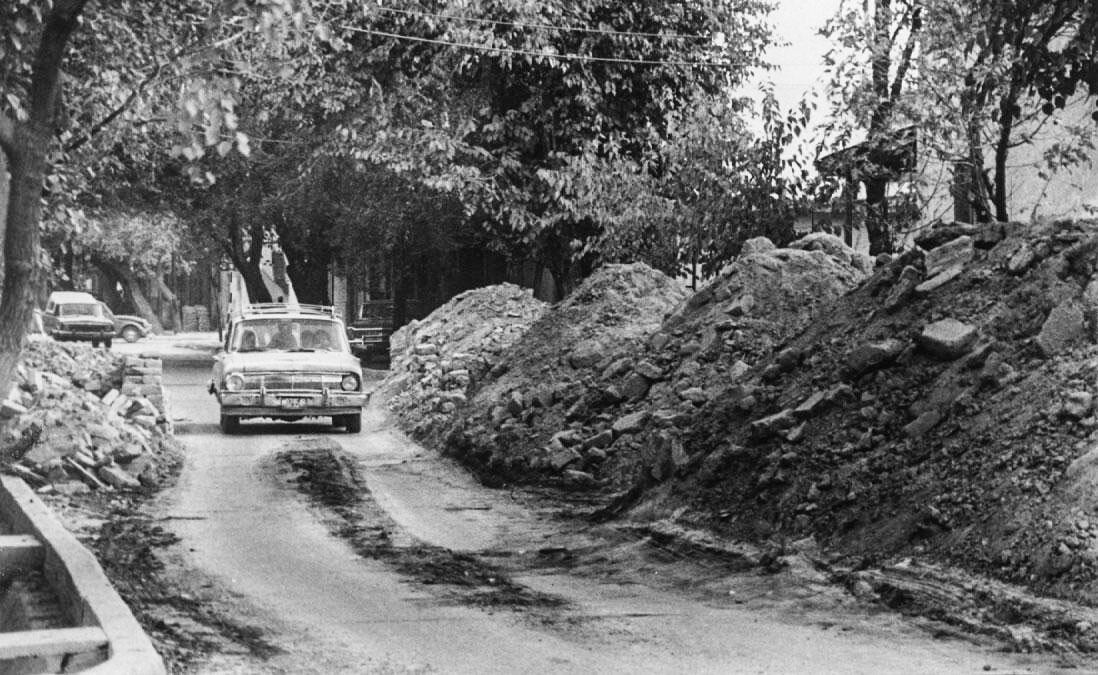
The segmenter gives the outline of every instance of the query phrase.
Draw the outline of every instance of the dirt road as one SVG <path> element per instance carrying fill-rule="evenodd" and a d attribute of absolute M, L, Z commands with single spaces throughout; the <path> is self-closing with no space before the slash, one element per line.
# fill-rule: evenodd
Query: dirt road
<path fill-rule="evenodd" d="M 220 599 L 240 622 L 261 628 L 264 640 L 281 650 L 261 660 L 250 654 L 220 653 L 202 667 L 206 672 L 547 672 L 582 673 L 691 672 L 841 673 L 1048 672 L 1057 664 L 1051 657 L 1035 660 L 995 652 L 993 646 L 936 638 L 891 614 L 869 611 L 827 584 L 768 579 L 753 572 L 735 574 L 722 561 L 687 559 L 624 536 L 614 540 L 554 517 L 535 499 L 480 487 L 458 468 L 418 447 L 388 426 L 381 411 L 372 408 L 358 436 L 303 423 L 247 426 L 244 435 L 225 437 L 216 430 L 217 404 L 204 391 L 207 369 L 177 366 L 166 371 L 174 419 L 189 456 L 180 481 L 155 507 L 180 539 L 174 560 L 224 592 Z"/>

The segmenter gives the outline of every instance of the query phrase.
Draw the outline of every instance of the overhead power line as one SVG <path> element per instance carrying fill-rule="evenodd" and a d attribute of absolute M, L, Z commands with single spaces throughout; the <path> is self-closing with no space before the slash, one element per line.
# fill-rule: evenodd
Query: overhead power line
<path fill-rule="evenodd" d="M 349 31 L 402 40 L 440 45 L 476 51 L 576 61 L 614 63 L 640 65 L 660 65 L 690 67 L 716 67 L 721 68 L 739 66 L 754 66 L 755 62 L 713 61 L 665 60 L 591 56 L 579 54 L 548 52 L 482 45 L 415 36 L 363 28 L 347 25 L 340 25 L 341 29 Z"/>
<path fill-rule="evenodd" d="M 422 17 L 428 17 L 437 19 L 506 27 L 544 29 L 558 31 L 577 32 L 615 36 L 694 40 L 712 40 L 712 36 L 688 34 L 610 30 L 581 26 L 558 25 L 545 23 L 513 22 L 456 15 L 442 14 L 424 11 L 410 10 L 381 6 L 376 9 L 383 12 Z"/>

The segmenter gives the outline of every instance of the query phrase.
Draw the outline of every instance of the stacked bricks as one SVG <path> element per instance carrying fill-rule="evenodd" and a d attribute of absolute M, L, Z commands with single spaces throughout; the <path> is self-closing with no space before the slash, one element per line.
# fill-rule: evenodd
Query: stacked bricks
<path fill-rule="evenodd" d="M 165 401 L 163 383 L 163 364 L 160 358 L 145 353 L 137 357 L 127 356 L 123 366 L 123 381 L 120 394 L 134 398 L 144 398 L 154 405 L 163 417 L 165 410 Z"/>

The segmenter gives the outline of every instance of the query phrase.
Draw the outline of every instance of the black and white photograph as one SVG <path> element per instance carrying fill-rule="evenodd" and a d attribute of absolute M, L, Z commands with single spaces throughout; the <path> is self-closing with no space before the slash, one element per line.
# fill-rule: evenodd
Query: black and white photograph
<path fill-rule="evenodd" d="M 0 0 L 0 675 L 315 675 L 1098 674 L 1098 2 L 1081 0 Z"/>

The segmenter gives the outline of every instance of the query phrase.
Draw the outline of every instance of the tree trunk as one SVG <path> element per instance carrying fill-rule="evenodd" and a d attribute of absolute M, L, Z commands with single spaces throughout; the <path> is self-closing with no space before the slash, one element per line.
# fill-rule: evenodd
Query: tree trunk
<path fill-rule="evenodd" d="M 994 188 L 993 201 L 996 219 L 1000 222 L 1007 222 L 1009 218 L 1006 181 L 1007 171 L 1007 163 L 1015 120 L 1014 113 L 1019 93 L 1017 86 L 1012 83 L 1008 91 L 1003 97 L 1000 103 L 999 136 L 995 147 Z"/>
<path fill-rule="evenodd" d="M 39 274 L 39 224 L 41 217 L 41 195 L 47 168 L 47 158 L 57 117 L 61 64 L 69 39 L 87 0 L 56 1 L 44 22 L 32 69 L 27 122 L 18 123 L 0 112 L 0 148 L 6 156 L 11 177 L 3 250 L 4 272 L 0 307 L 0 395 L 5 395 L 11 388 L 28 326 L 33 316 L 33 305 Z"/>
<path fill-rule="evenodd" d="M 0 303 L 0 391 L 4 397 L 12 387 L 15 370 L 23 346 L 26 330 L 33 315 L 34 294 L 38 280 L 38 225 L 41 215 L 41 193 L 47 166 L 46 153 L 50 140 L 44 128 L 21 125 L 17 130 L 12 149 L 8 156 L 11 183 L 6 222 L 4 253 L 4 273 Z"/>
<path fill-rule="evenodd" d="M 870 178 L 865 181 L 866 187 L 866 212 L 865 221 L 869 243 L 869 254 L 874 257 L 880 253 L 893 253 L 893 245 L 889 220 L 887 197 L 887 179 L 881 178 Z"/>
<path fill-rule="evenodd" d="M 163 326 L 157 314 L 146 296 L 139 282 L 131 271 L 123 266 L 115 263 L 97 258 L 94 263 L 112 282 L 123 285 L 123 295 L 128 303 L 132 304 L 134 312 L 151 323 L 155 332 L 162 332 Z"/>
<path fill-rule="evenodd" d="M 980 223 L 991 222 L 990 201 L 989 191 L 985 180 L 984 169 L 984 157 L 981 140 L 981 121 L 977 115 L 969 121 L 968 136 L 968 145 L 969 163 L 971 174 L 969 181 L 970 193 L 969 197 L 971 201 L 974 221 Z"/>
<path fill-rule="evenodd" d="M 257 262 L 248 261 L 243 264 L 237 264 L 237 268 L 241 274 L 248 292 L 249 301 L 255 303 L 267 303 L 272 302 L 272 298 L 263 279 L 261 270 Z"/>

